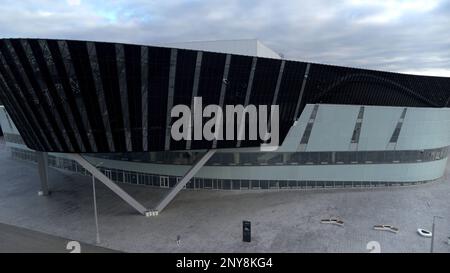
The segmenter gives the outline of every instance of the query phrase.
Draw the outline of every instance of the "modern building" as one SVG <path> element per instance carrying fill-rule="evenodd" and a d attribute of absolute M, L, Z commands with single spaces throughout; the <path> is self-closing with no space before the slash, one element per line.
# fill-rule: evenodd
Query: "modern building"
<path fill-rule="evenodd" d="M 413 75 L 286 60 L 257 40 L 242 40 L 180 43 L 161 46 L 149 46 L 65 40 L 31 39 L 1 39 L 0 44 L 0 100 L 5 105 L 0 110 L 0 120 L 7 143 L 15 158 L 37 160 L 34 151 L 49 153 L 49 165 L 78 172 L 88 173 L 72 155 L 81 154 L 92 165 L 102 164 L 99 168 L 111 181 L 170 188 L 181 186 L 188 189 L 253 190 L 391 186 L 416 184 L 434 180 L 442 176 L 447 162 L 447 153 L 450 140 L 450 78 Z M 232 105 L 279 105 L 280 118 L 279 129 L 281 145 L 275 152 L 261 152 L 261 141 L 199 140 L 176 141 L 169 136 L 173 120 L 170 116 L 171 107 L 178 104 L 192 105 L 193 97 L 202 97 L 203 104 Z M 205 151 L 214 151 L 205 158 Z M 193 168 L 200 161 L 200 166 Z"/>

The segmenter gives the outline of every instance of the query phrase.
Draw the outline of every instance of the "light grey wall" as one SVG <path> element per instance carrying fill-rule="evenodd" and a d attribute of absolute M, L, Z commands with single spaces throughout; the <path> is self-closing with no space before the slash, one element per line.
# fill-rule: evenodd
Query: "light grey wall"
<path fill-rule="evenodd" d="M 0 124 L 4 133 L 15 134 L 19 134 L 19 133 L 16 127 L 9 116 L 4 107 L 0 105 Z"/>
<path fill-rule="evenodd" d="M 215 52 L 234 54 L 252 56 L 271 58 L 280 59 L 280 55 L 256 39 L 240 39 L 236 40 L 227 40 L 205 41 L 179 42 L 162 44 L 162 46 L 179 48 L 184 49 L 197 50 Z"/>
<path fill-rule="evenodd" d="M 313 126 L 309 141 L 306 147 L 306 151 L 348 151 L 355 124 L 360 106 L 355 106 L 349 107 L 345 105 L 319 105 L 318 111 Z M 312 105 L 308 107 L 313 107 Z"/>
<path fill-rule="evenodd" d="M 450 108 L 430 108 L 408 107 L 395 150 L 417 150 L 444 147 L 450 145 Z M 320 104 L 318 110 L 306 151 L 349 151 L 352 136 L 360 106 L 356 105 L 342 105 Z M 402 113 L 404 107 L 364 106 L 364 114 L 358 147 L 359 151 L 370 150 L 390 150 L 388 144 Z M 290 130 L 280 151 L 295 151 L 299 144 L 314 106 L 308 104 L 297 122 Z"/>
<path fill-rule="evenodd" d="M 421 147 L 422 149 L 442 147 L 449 145 L 450 143 L 449 139 L 450 135 L 450 111 L 446 108 L 433 108 L 429 109 L 425 108 L 408 108 L 403 126 L 399 136 L 397 147 L 398 150 L 405 149 L 414 149 L 417 147 Z"/>
<path fill-rule="evenodd" d="M 365 111 L 361 129 L 360 142 L 358 146 L 358 150 L 386 150 L 387 146 L 392 135 L 398 122 L 404 107 L 379 107 L 381 108 L 365 106 Z M 404 129 L 402 126 L 402 130 Z"/>

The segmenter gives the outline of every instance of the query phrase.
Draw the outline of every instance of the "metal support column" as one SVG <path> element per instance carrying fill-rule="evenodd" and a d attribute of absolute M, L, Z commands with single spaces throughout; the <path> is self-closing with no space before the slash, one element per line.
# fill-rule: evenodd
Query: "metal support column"
<path fill-rule="evenodd" d="M 77 162 L 88 171 L 96 178 L 116 194 L 126 202 L 140 213 L 146 216 L 150 216 L 151 214 L 147 209 L 127 193 L 118 186 L 100 171 L 94 166 L 79 154 L 68 154 L 71 158 Z"/>
<path fill-rule="evenodd" d="M 211 157 L 215 152 L 217 150 L 208 150 L 189 170 L 185 175 L 169 192 L 161 201 L 156 207 L 153 213 L 153 214 L 157 214 L 161 212 L 174 198 L 195 175 L 206 163 Z"/>
<path fill-rule="evenodd" d="M 38 168 L 40 179 L 40 190 L 38 191 L 38 195 L 41 196 L 48 196 L 49 194 L 48 179 L 48 155 L 46 152 L 42 152 L 36 151 L 36 156 L 38 164 Z"/>

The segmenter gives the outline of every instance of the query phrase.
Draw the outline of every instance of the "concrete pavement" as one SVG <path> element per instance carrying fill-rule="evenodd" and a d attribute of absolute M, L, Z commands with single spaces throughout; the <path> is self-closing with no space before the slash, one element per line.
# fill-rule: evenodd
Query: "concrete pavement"
<path fill-rule="evenodd" d="M 0 253 L 70 253 L 74 251 L 80 251 L 80 253 L 111 253 L 116 251 L 79 242 L 79 245 L 72 240 L 43 233 L 27 229 L 0 223 Z"/>
<path fill-rule="evenodd" d="M 450 246 L 445 243 L 450 235 L 450 184 L 447 175 L 442 180 L 422 185 L 395 188 L 299 190 L 268 192 L 182 191 L 175 199 L 159 216 L 147 218 L 137 213 L 105 187 L 97 182 L 100 234 L 103 247 L 129 252 L 368 252 L 366 246 L 369 241 L 379 241 L 382 252 L 429 252 L 430 239 L 418 236 L 416 232 L 418 227 L 431 229 L 432 215 L 440 215 L 447 218 L 437 219 L 435 248 L 436 252 L 450 252 Z M 49 171 L 50 187 L 53 193 L 48 197 L 38 196 L 39 184 L 36 164 L 11 159 L 9 151 L 2 149 L 0 153 L 0 222 L 91 244 L 95 243 L 95 227 L 93 213 L 91 178 L 53 169 Z M 166 191 L 138 185 L 121 185 L 124 189 L 147 207 L 152 207 Z M 252 220 L 252 243 L 242 243 L 242 220 Z M 373 230 L 373 224 L 392 224 L 400 229 L 398 234 Z M 339 216 L 345 223 L 343 227 L 321 224 L 320 219 Z M 178 246 L 177 241 L 178 235 L 181 240 Z"/>

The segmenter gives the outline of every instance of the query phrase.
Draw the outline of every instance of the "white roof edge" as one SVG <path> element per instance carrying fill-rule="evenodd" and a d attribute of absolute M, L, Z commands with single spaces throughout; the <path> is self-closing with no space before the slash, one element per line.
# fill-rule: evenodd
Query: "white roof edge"
<path fill-rule="evenodd" d="M 210 42 L 225 42 L 242 41 L 260 41 L 256 38 L 244 38 L 242 39 L 226 39 L 208 40 L 196 40 L 186 41 L 168 42 L 162 43 L 160 44 L 164 44 L 169 45 L 169 44 L 192 43 Z"/>
<path fill-rule="evenodd" d="M 261 50 L 261 54 L 266 55 L 273 55 L 272 59 L 273 58 L 275 58 L 282 59 L 282 58 L 279 53 L 278 53 L 271 48 L 266 45 L 259 40 L 256 40 L 257 44 L 257 54 L 259 55 Z"/>
<path fill-rule="evenodd" d="M 273 50 L 264 44 L 256 38 L 252 38 L 250 39 L 241 39 L 219 40 L 191 41 L 183 42 L 161 43 L 161 46 L 170 47 L 175 47 L 183 49 L 195 50 L 233 54 L 251 56 L 270 58 L 281 59 L 281 56 Z"/>

